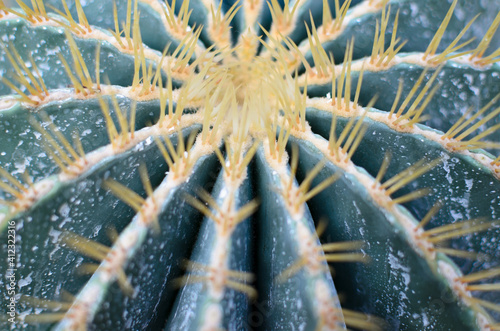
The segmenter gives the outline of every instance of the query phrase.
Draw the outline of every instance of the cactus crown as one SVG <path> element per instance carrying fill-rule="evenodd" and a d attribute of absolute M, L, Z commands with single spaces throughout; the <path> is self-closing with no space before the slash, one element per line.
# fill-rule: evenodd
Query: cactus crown
<path fill-rule="evenodd" d="M 499 326 L 500 158 L 492 155 L 500 149 L 500 44 L 498 32 L 500 9 L 496 0 L 413 1 L 409 0 L 323 0 L 171 1 L 147 0 L 99 1 L 33 0 L 29 3 L 0 1 L 0 75 L 0 245 L 8 255 L 0 264 L 0 277 L 7 304 L 3 305 L 2 329 L 70 330 L 91 329 L 292 329 L 467 329 L 498 330 Z"/>

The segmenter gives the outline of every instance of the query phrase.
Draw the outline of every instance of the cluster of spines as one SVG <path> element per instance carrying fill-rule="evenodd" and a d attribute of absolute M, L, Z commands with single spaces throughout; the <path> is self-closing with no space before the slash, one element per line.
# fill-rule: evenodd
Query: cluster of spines
<path fill-rule="evenodd" d="M 189 2 L 183 1 L 182 5 L 177 13 L 175 12 L 176 4 L 176 0 L 173 0 L 170 5 L 168 1 L 163 8 L 164 16 L 168 24 L 169 32 L 179 40 L 183 39 L 189 34 L 188 31 L 190 30 L 188 24 L 190 16 L 191 16 L 192 10 L 189 10 Z"/>
<path fill-rule="evenodd" d="M 187 144 L 185 144 L 183 140 L 182 131 L 178 131 L 178 136 L 179 134 L 177 149 L 175 149 L 171 141 L 167 136 L 163 136 L 166 145 L 168 149 L 168 153 L 163 142 L 159 138 L 155 138 L 157 145 L 161 152 L 164 158 L 168 165 L 174 179 L 183 178 L 187 177 L 190 173 L 195 161 L 189 153 L 193 145 L 196 136 L 196 132 L 194 130 L 191 134 L 188 139 Z"/>
<path fill-rule="evenodd" d="M 8 206 L 14 209 L 21 210 L 26 208 L 31 205 L 34 196 L 36 195 L 33 183 L 28 173 L 27 172 L 23 173 L 23 182 L 11 175 L 11 174 L 1 167 L 0 168 L 0 175 L 2 179 L 0 182 L 0 189 L 5 192 L 9 195 L 15 199 L 13 200 L 8 200 L 0 199 L 0 204 Z"/>
<path fill-rule="evenodd" d="M 486 56 L 484 56 L 486 51 L 490 45 L 493 36 L 498 29 L 500 25 L 500 12 L 499 12 L 488 30 L 481 41 L 471 54 L 468 59 L 477 65 L 484 66 L 492 64 L 500 61 L 500 49 L 497 50 Z"/>
<path fill-rule="evenodd" d="M 40 112 L 39 115 L 49 130 L 46 130 L 37 120 L 32 117 L 30 120 L 31 125 L 44 137 L 43 142 L 44 148 L 50 156 L 53 161 L 57 164 L 61 171 L 70 175 L 78 176 L 84 169 L 87 164 L 86 155 L 81 142 L 79 134 L 76 130 L 73 134 L 73 145 L 69 142 L 56 126 L 45 113 Z"/>
<path fill-rule="evenodd" d="M 447 141 L 448 139 L 447 146 L 453 150 L 467 150 L 481 148 L 500 148 L 499 142 L 485 141 L 480 140 L 500 129 L 500 124 L 493 125 L 484 131 L 469 140 L 465 140 L 470 134 L 478 129 L 483 125 L 496 117 L 500 114 L 500 107 L 491 110 L 491 107 L 500 99 L 500 93 L 478 111 L 471 116 L 472 108 L 469 109 L 440 139 Z M 476 120 L 488 110 L 490 110 L 488 114 L 479 120 Z"/>
<path fill-rule="evenodd" d="M 46 22 L 48 20 L 48 16 L 46 11 L 45 6 L 42 0 L 36 0 L 32 1 L 31 0 L 32 8 L 31 8 L 22 1 L 16 1 L 17 3 L 24 12 L 15 11 L 10 8 L 6 7 L 3 1 L 0 3 L 1 9 L 5 12 L 9 12 L 14 13 L 18 16 L 23 18 L 35 24 L 40 23 Z"/>
<path fill-rule="evenodd" d="M 320 27 L 320 34 L 323 38 L 327 38 L 332 36 L 340 31 L 348 10 L 350 7 L 352 0 L 347 0 L 340 6 L 339 0 L 335 0 L 335 17 L 333 20 L 331 13 L 329 2 L 328 0 L 323 0 L 323 14 L 322 27 Z"/>
<path fill-rule="evenodd" d="M 192 284 L 199 283 L 203 283 L 216 291 L 231 289 L 247 294 L 250 299 L 257 299 L 257 291 L 251 286 L 247 284 L 254 282 L 255 277 L 252 273 L 233 270 L 218 266 L 205 265 L 194 261 L 186 261 L 186 270 L 189 274 L 186 275 L 174 280 L 171 286 L 182 287 Z"/>
<path fill-rule="evenodd" d="M 126 116 L 123 112 L 117 101 L 116 96 L 112 95 L 111 99 L 113 106 L 119 125 L 119 129 L 117 129 L 107 102 L 103 98 L 99 98 L 99 103 L 106 122 L 106 124 L 109 140 L 113 149 L 118 150 L 122 149 L 130 144 L 131 140 L 134 139 L 135 131 L 136 103 L 134 102 L 130 108 L 129 120 L 127 120 Z"/>
<path fill-rule="evenodd" d="M 400 38 L 396 38 L 399 15 L 399 9 L 396 14 L 393 25 L 393 29 L 390 43 L 388 48 L 385 51 L 385 35 L 390 16 L 390 6 L 388 6 L 383 8 L 380 24 L 377 19 L 372 52 L 372 53 L 369 63 L 379 68 L 383 68 L 387 66 L 398 53 L 406 43 L 408 41 L 400 42 Z"/>
<path fill-rule="evenodd" d="M 140 219 L 145 225 L 153 224 L 153 226 L 157 231 L 159 226 L 157 220 L 158 208 L 158 204 L 153 193 L 153 189 L 148 174 L 146 164 L 141 164 L 139 167 L 139 172 L 144 189 L 148 197 L 144 198 L 126 186 L 112 179 L 108 179 L 103 182 L 103 188 L 107 189 L 113 193 L 118 198 L 134 209 L 134 211 L 140 215 Z"/>
<path fill-rule="evenodd" d="M 231 28 L 230 26 L 231 22 L 241 7 L 241 5 L 237 2 L 223 14 L 222 9 L 222 0 L 217 8 L 214 8 L 211 4 L 210 11 L 209 22 L 207 31 L 211 39 L 217 47 L 217 48 L 222 49 L 226 48 L 231 47 L 231 34 L 230 32 Z"/>
<path fill-rule="evenodd" d="M 34 73 L 28 68 L 11 42 L 8 48 L 5 44 L 0 44 L 14 70 L 13 78 L 23 87 L 25 88 L 28 94 L 24 92 L 7 79 L 2 76 L 1 81 L 8 86 L 18 94 L 22 101 L 32 105 L 36 105 L 50 95 L 49 92 L 31 55 L 29 57 Z M 11 49 L 12 53 L 8 50 Z"/>
<path fill-rule="evenodd" d="M 304 5 L 304 1 L 295 1 L 291 7 L 290 0 L 284 0 L 283 6 L 276 0 L 271 0 L 267 3 L 273 20 L 273 24 L 271 32 L 270 32 L 272 36 L 277 37 L 280 35 L 289 35 L 294 29 L 297 23 L 298 13 L 300 7 Z"/>
<path fill-rule="evenodd" d="M 78 18 L 78 22 L 76 22 L 69 10 L 66 0 L 62 0 L 62 4 L 66 13 L 64 13 L 54 7 L 53 10 L 61 16 L 65 18 L 69 23 L 69 24 L 63 21 L 57 21 L 61 26 L 65 27 L 70 30 L 77 35 L 83 36 L 92 32 L 93 30 L 87 19 L 82 7 L 80 0 L 75 0 L 75 6 L 77 13 Z M 41 3 L 43 2 L 40 0 L 36 0 Z"/>

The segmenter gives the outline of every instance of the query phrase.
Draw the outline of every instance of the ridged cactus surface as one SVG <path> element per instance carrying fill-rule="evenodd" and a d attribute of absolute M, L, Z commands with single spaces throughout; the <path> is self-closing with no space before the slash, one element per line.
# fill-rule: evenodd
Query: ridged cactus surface
<path fill-rule="evenodd" d="M 500 157 L 500 31 L 500 2 L 496 0 L 294 0 L 189 1 L 133 0 L 59 0 L 5 1 L 0 1 L 0 259 L 1 330 L 430 330 L 500 330 Z"/>

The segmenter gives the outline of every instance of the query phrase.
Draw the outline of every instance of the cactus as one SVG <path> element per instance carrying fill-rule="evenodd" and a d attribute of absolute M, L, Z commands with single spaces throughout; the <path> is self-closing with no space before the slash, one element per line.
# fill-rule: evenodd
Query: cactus
<path fill-rule="evenodd" d="M 345 330 L 500 330 L 500 307 L 500 158 L 493 156 L 500 148 L 500 35 L 500 3 L 496 0 L 385 0 L 219 1 L 99 0 L 75 1 L 58 0 L 0 1 L 0 246 L 1 330 L 138 330 L 147 329 L 188 330 Z"/>

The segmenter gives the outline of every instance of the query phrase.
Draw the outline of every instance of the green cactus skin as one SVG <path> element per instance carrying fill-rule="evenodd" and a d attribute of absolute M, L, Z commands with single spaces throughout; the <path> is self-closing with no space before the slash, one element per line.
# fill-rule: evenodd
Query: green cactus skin
<path fill-rule="evenodd" d="M 500 23 L 500 3 L 496 0 L 380 0 L 224 1 L 168 1 L 152 0 L 84 1 L 23 1 L 0 1 L 0 245 L 3 256 L 0 264 L 1 330 L 297 330 L 500 330 L 500 159 L 495 156 L 500 148 L 500 37 L 496 30 Z M 11 298 L 15 304 L 13 317 L 9 314 Z M 9 287 L 13 273 L 15 288 Z"/>

